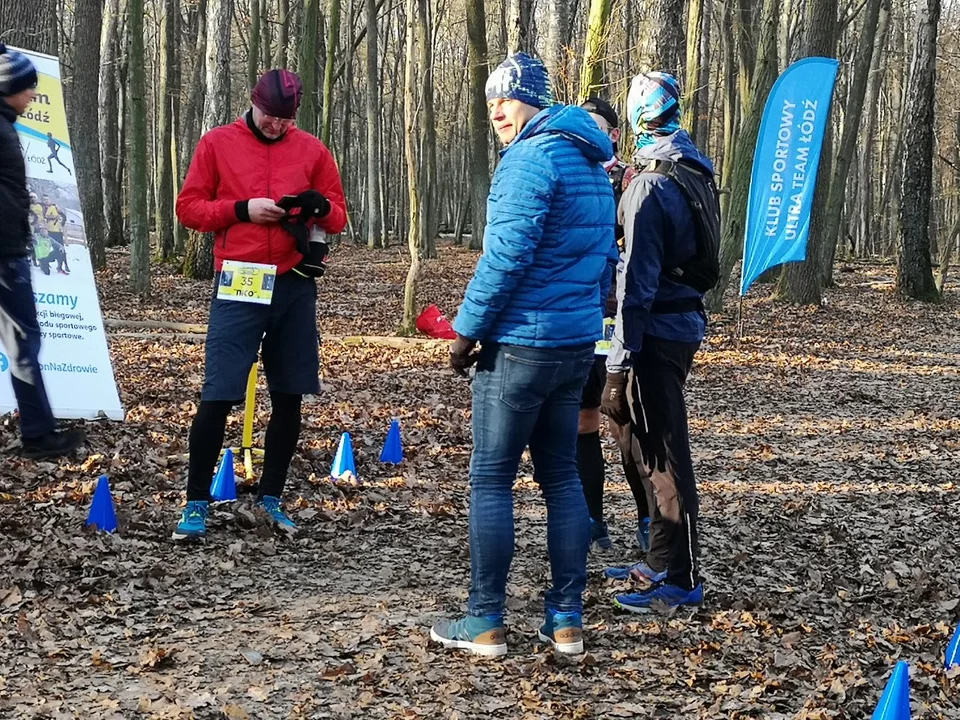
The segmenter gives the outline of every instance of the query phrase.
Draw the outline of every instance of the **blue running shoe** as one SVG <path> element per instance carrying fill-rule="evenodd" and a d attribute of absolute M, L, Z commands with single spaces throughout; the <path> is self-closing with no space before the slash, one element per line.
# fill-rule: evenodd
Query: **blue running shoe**
<path fill-rule="evenodd" d="M 659 572 L 655 571 L 642 560 L 627 567 L 615 568 L 616 567 L 607 568 L 604 572 L 604 577 L 617 580 L 624 580 L 632 578 L 643 582 L 647 582 L 653 584 L 659 583 L 666 579 L 667 575 L 667 570 Z"/>
<path fill-rule="evenodd" d="M 637 532 L 636 530 L 636 538 L 638 546 L 643 553 L 649 552 L 650 548 L 650 527 L 651 521 L 649 517 L 641 519 Z"/>
<path fill-rule="evenodd" d="M 582 614 L 578 612 L 560 612 L 547 609 L 544 623 L 540 628 L 538 634 L 540 640 L 550 643 L 557 652 L 578 655 L 584 652 L 582 629 Z"/>
<path fill-rule="evenodd" d="M 182 540 L 203 538 L 206 534 L 206 522 L 208 514 L 209 505 L 208 501 L 188 501 L 177 526 L 172 535 L 172 539 L 178 541 Z"/>
<path fill-rule="evenodd" d="M 628 612 L 641 613 L 648 613 L 655 609 L 654 605 L 662 604 L 668 608 L 676 608 L 686 606 L 700 606 L 703 601 L 703 589 L 702 584 L 698 584 L 694 589 L 689 591 L 672 584 L 659 584 L 652 588 L 641 592 L 616 596 L 614 603 L 617 607 Z"/>
<path fill-rule="evenodd" d="M 297 530 L 296 524 L 281 510 L 279 498 L 271 496 L 264 496 L 257 501 L 257 506 L 263 509 L 279 527 L 290 530 Z"/>
<path fill-rule="evenodd" d="M 596 544 L 601 550 L 608 550 L 612 549 L 612 542 L 608 532 L 607 522 L 603 521 L 596 521 L 591 518 L 591 545 Z"/>
<path fill-rule="evenodd" d="M 481 656 L 494 657 L 505 655 L 507 651 L 502 614 L 482 617 L 466 616 L 456 620 L 442 620 L 435 623 L 430 632 L 431 639 L 449 649 L 464 649 Z"/>

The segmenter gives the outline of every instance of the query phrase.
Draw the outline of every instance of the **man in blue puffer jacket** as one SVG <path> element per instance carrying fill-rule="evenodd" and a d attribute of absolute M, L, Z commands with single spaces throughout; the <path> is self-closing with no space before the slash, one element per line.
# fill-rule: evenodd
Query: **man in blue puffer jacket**
<path fill-rule="evenodd" d="M 672 607 L 701 604 L 703 591 L 698 572 L 698 499 L 689 444 L 687 418 L 683 391 L 694 357 L 705 335 L 706 319 L 700 292 L 678 280 L 670 271 L 689 261 L 698 252 L 696 219 L 680 187 L 673 179 L 653 170 L 659 161 L 684 166 L 691 181 L 712 186 L 713 166 L 680 127 L 680 92 L 676 80 L 666 73 L 653 72 L 635 76 L 628 97 L 628 112 L 638 140 L 634 160 L 639 173 L 624 192 L 619 211 L 624 225 L 625 253 L 617 278 L 618 314 L 612 347 L 607 362 L 607 378 L 600 410 L 633 431 L 631 456 L 637 460 L 644 488 L 631 483 L 633 493 L 646 492 L 652 519 L 647 559 L 627 568 L 610 568 L 604 573 L 608 578 L 640 580 L 646 587 L 639 592 L 616 596 L 616 604 L 627 611 L 646 612 L 659 602 Z"/>
<path fill-rule="evenodd" d="M 458 337 L 451 347 L 451 366 L 462 374 L 476 361 L 477 369 L 472 384 L 474 449 L 471 461 L 470 529 L 471 581 L 467 617 L 435 624 L 430 637 L 446 646 L 495 657 L 506 652 L 503 618 L 507 577 L 514 551 L 513 488 L 523 450 L 529 445 L 537 480 L 547 504 L 548 545 L 553 583 L 545 598 L 546 613 L 539 637 L 564 653 L 582 653 L 582 593 L 585 588 L 590 522 L 575 462 L 580 396 L 602 329 L 604 303 L 617 257 L 614 236 L 615 208 L 611 186 L 603 165 L 613 154 L 611 141 L 581 107 L 555 105 L 545 65 L 523 53 L 508 57 L 491 75 L 485 87 L 491 122 L 505 149 L 491 185 L 483 253 L 454 324 Z"/>

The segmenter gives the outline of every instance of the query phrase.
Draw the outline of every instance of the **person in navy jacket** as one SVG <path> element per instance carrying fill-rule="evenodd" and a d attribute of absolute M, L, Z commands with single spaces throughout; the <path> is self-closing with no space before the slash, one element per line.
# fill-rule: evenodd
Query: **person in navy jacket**
<path fill-rule="evenodd" d="M 451 348 L 451 367 L 463 375 L 474 362 L 470 518 L 471 584 L 466 618 L 437 622 L 430 637 L 446 646 L 492 656 L 506 653 L 503 618 L 507 577 L 514 551 L 513 488 L 523 450 L 529 446 L 537 481 L 547 504 L 547 539 L 553 585 L 545 595 L 545 620 L 539 636 L 561 652 L 582 653 L 582 596 L 586 583 L 586 561 L 590 538 L 590 521 L 575 462 L 580 396 L 602 331 L 603 307 L 618 257 L 614 240 L 615 210 L 613 192 L 603 165 L 614 154 L 611 141 L 582 108 L 555 104 L 547 71 L 541 61 L 521 53 L 509 57 L 491 75 L 485 87 L 491 122 L 504 148 L 491 186 L 483 253 L 453 326 L 458 335 Z"/>
<path fill-rule="evenodd" d="M 698 572 L 698 498 L 690 451 L 684 385 L 705 332 L 706 320 L 701 294 L 669 272 L 697 254 L 696 220 L 681 190 L 674 180 L 652 169 L 660 161 L 680 164 L 701 182 L 713 181 L 713 166 L 680 127 L 680 92 L 676 80 L 667 73 L 651 72 L 634 77 L 628 97 L 628 112 L 638 140 L 633 162 L 639 171 L 624 192 L 619 211 L 624 228 L 624 257 L 617 276 L 618 313 L 612 346 L 607 361 L 607 376 L 600 409 L 620 425 L 630 425 L 644 488 L 630 484 L 633 492 L 646 492 L 651 515 L 650 547 L 645 560 L 627 568 L 609 568 L 605 573 L 609 578 L 641 580 L 645 587 L 640 592 L 618 595 L 615 602 L 623 610 L 646 613 L 657 601 L 669 606 L 700 605 L 704 593 Z"/>

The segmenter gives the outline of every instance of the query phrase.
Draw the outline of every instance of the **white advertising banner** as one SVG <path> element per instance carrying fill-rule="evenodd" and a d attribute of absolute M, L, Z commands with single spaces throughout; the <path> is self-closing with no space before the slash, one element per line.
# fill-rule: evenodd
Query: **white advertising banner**
<path fill-rule="evenodd" d="M 31 261 L 33 289 L 42 336 L 40 359 L 44 381 L 54 414 L 60 418 L 107 418 L 120 421 L 124 418 L 108 350 L 78 192 L 64 105 L 58 58 L 20 50 L 30 58 L 38 72 L 37 97 L 16 124 L 25 160 L 31 201 L 30 221 L 33 238 Z M 14 410 L 16 403 L 9 378 L 9 358 L 0 352 L 0 412 Z"/>

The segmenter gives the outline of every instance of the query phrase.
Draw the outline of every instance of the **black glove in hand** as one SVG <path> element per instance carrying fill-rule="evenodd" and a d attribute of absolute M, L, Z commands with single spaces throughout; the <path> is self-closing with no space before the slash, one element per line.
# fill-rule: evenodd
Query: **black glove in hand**
<path fill-rule="evenodd" d="M 631 418 L 628 400 L 628 372 L 607 372 L 605 385 L 602 393 L 600 411 L 618 425 L 622 426 L 629 425 Z"/>
<path fill-rule="evenodd" d="M 295 205 L 301 208 L 302 215 L 306 217 L 320 218 L 324 217 L 329 213 L 331 208 L 329 200 L 321 193 L 315 190 L 308 190 L 299 194 L 296 199 Z"/>
<path fill-rule="evenodd" d="M 458 335 L 452 343 L 450 349 L 450 365 L 459 376 L 467 377 L 467 369 L 477 362 L 478 353 L 474 351 L 478 341 Z"/>

